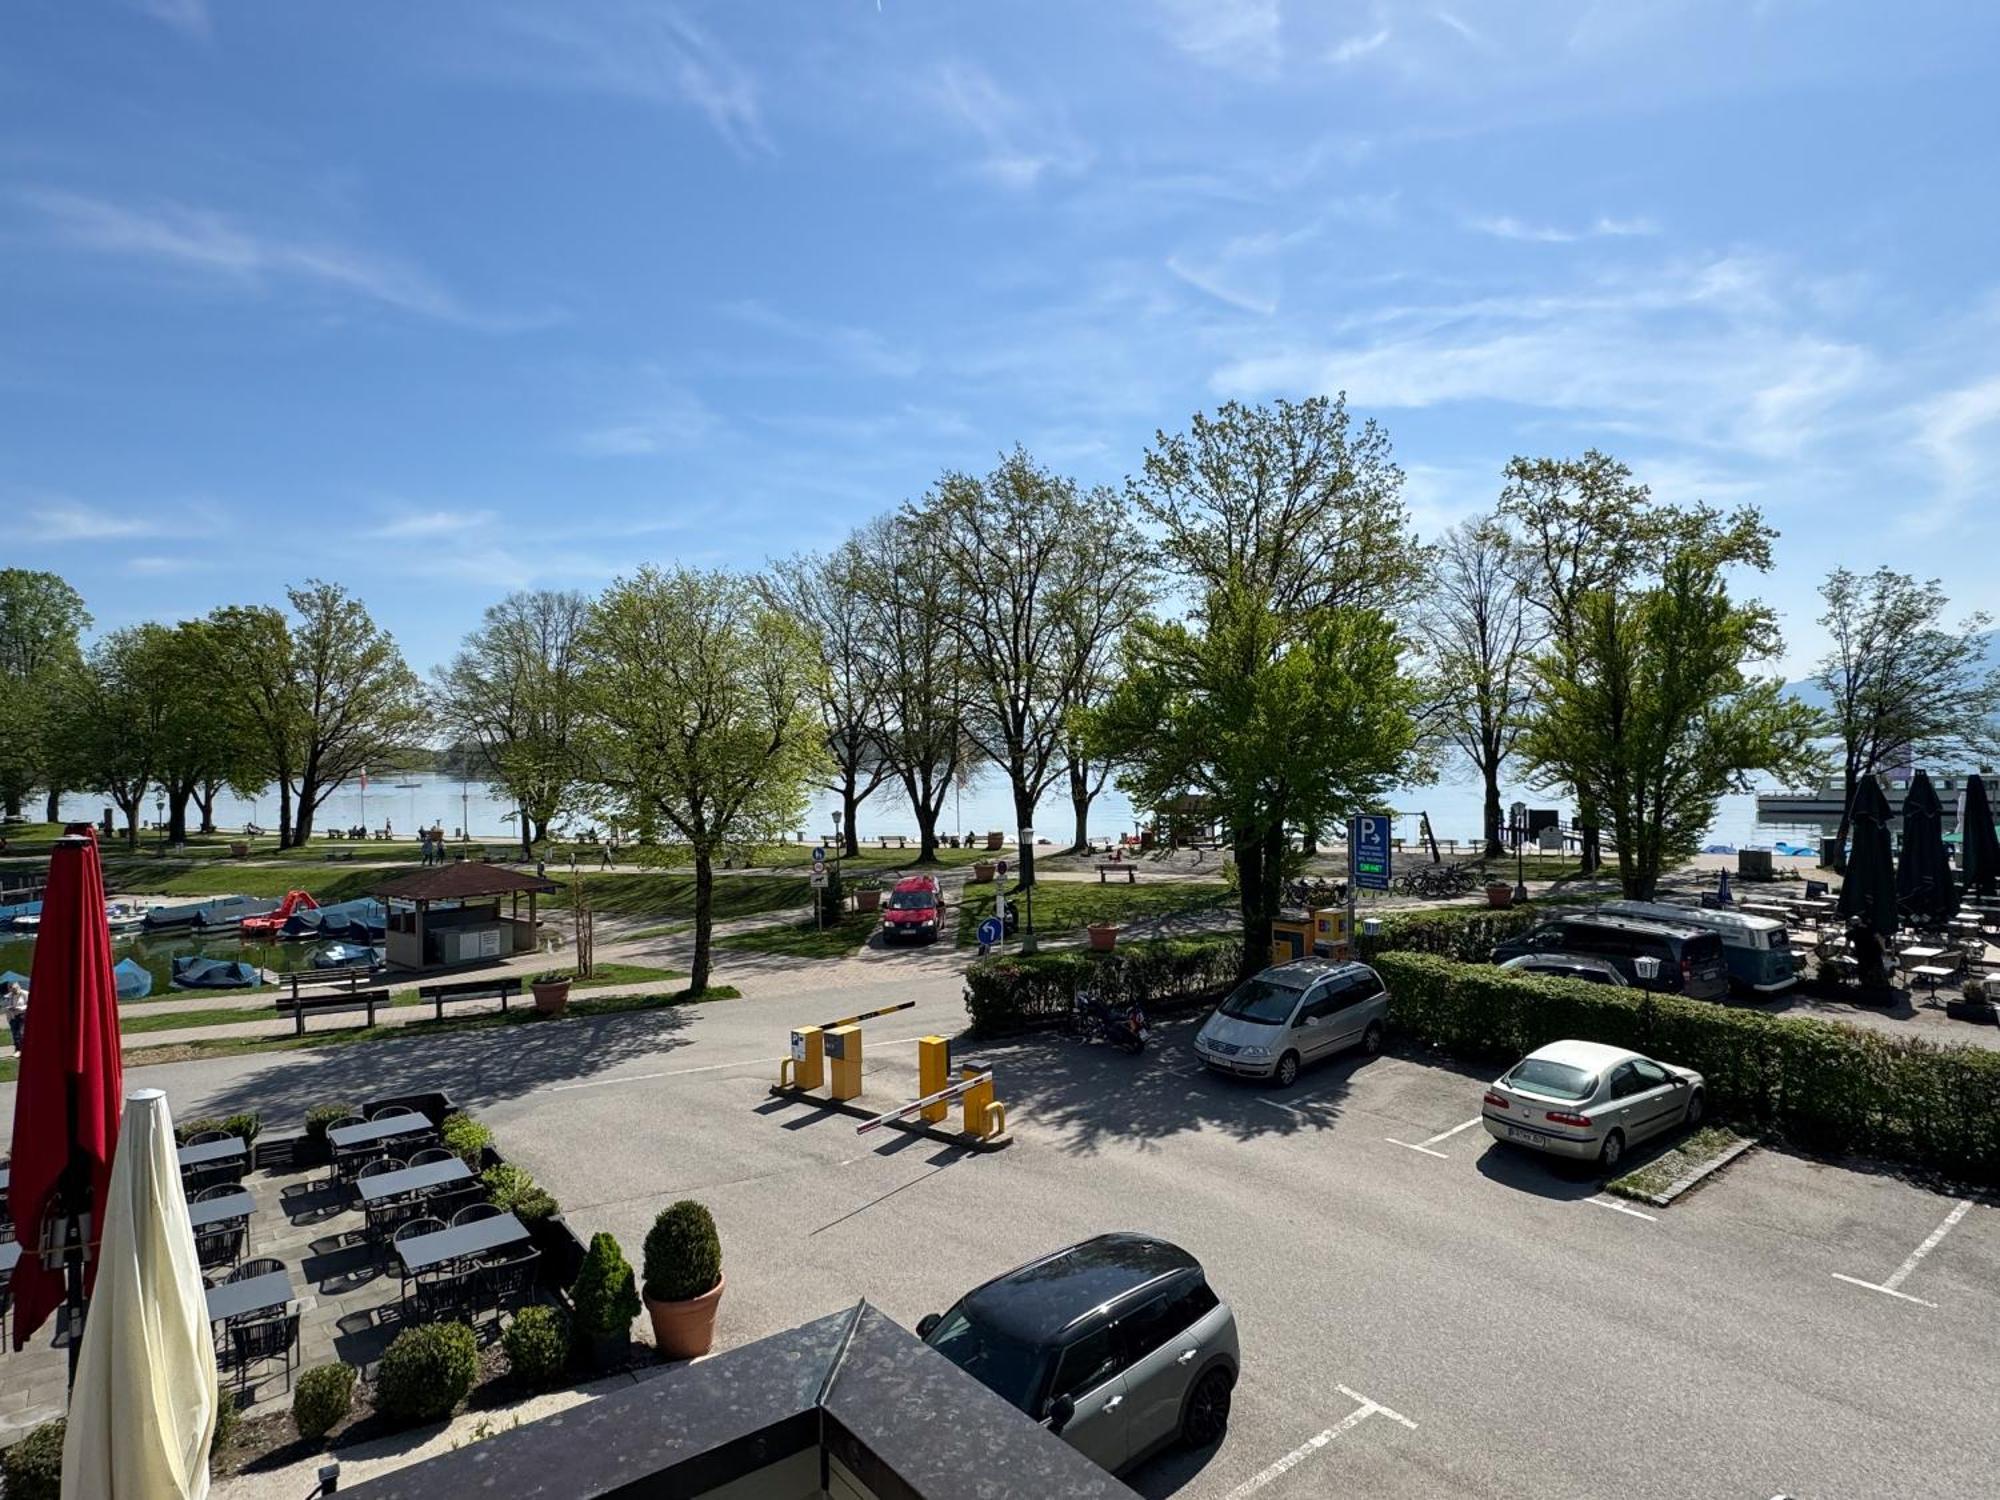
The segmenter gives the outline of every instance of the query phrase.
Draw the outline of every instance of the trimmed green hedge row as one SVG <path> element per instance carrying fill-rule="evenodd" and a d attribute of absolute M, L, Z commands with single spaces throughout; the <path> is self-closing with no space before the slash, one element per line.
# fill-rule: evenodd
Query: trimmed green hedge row
<path fill-rule="evenodd" d="M 1390 1023 L 1395 1033 L 1462 1058 L 1509 1062 L 1556 1039 L 1575 1038 L 1631 1048 L 1702 1072 L 1713 1111 L 1809 1150 L 1875 1156 L 1938 1171 L 1956 1180 L 2000 1184 L 2000 1052 L 1978 1047 L 1948 1046 L 1810 1019 L 1776 1017 L 1663 994 L 1524 975 L 1419 954 L 1386 952 L 1373 959 L 1391 992 Z"/>
<path fill-rule="evenodd" d="M 1124 945 L 1110 955 L 1070 949 L 1025 956 L 1000 956 L 975 962 L 966 972 L 965 991 L 967 1009 L 976 1035 L 989 1036 L 1060 1022 L 1069 1013 L 1075 991 L 1089 988 L 1158 1008 L 1209 994 L 1232 983 L 1237 972 L 1243 943 L 1238 935 L 1150 940 Z"/>
<path fill-rule="evenodd" d="M 1536 906 L 1519 906 L 1502 909 L 1483 907 L 1425 908 L 1382 914 L 1379 934 L 1359 936 L 1357 952 L 1367 962 L 1383 952 L 1418 952 L 1475 964 L 1487 962 L 1494 946 L 1523 933 L 1556 913 L 1552 909 Z"/>

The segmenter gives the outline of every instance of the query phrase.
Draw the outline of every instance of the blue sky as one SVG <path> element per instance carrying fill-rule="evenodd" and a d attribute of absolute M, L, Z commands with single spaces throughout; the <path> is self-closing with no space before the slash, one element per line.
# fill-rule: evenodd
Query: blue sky
<path fill-rule="evenodd" d="M 1088 482 L 1122 480 L 1153 433 L 1221 400 L 1339 391 L 1389 429 L 1425 530 L 1490 503 L 1509 455 L 1609 448 L 1669 498 L 1760 503 L 1784 535 L 1764 594 L 1786 611 L 1794 660 L 1816 649 L 1812 587 L 1838 561 L 1940 575 L 1964 605 L 2000 606 L 1993 491 L 2000 469 L 2000 188 L 1994 150 L 1998 12 L 1967 4 L 1593 3 L 895 0 L 277 5 L 264 0 L 15 0 L 0 37 L 0 558 L 69 575 L 105 627 L 262 599 L 311 574 L 349 583 L 428 669 L 506 588 L 597 585 L 645 560 L 737 565 L 837 539 L 847 527 L 1016 442 Z"/>

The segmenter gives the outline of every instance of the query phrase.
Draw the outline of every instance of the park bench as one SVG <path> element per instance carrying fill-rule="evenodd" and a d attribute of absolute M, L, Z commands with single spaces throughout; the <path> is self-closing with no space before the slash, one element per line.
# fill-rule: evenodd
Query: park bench
<path fill-rule="evenodd" d="M 373 989 L 298 996 L 278 996 L 273 1006 L 280 1015 L 290 1015 L 294 1020 L 297 1035 L 304 1036 L 306 1017 L 362 1011 L 366 1012 L 366 1026 L 376 1025 L 375 1011 L 390 1004 L 389 990 Z"/>
<path fill-rule="evenodd" d="M 374 977 L 375 968 L 365 963 L 344 966 L 296 970 L 283 977 L 289 989 L 289 999 L 295 1002 L 300 999 L 302 990 L 309 986 L 323 990 L 332 990 L 337 986 L 344 986 L 347 993 L 355 992 Z"/>
<path fill-rule="evenodd" d="M 892 838 L 898 850 L 906 849 L 908 842 L 907 836 L 901 835 L 879 835 L 878 840 L 880 848 L 885 850 L 889 848 Z"/>
<path fill-rule="evenodd" d="M 464 1000 L 499 998 L 503 1012 L 507 1010 L 508 1000 L 521 994 L 521 981 L 518 975 L 470 981 L 420 986 L 418 990 L 419 1000 L 434 1003 L 437 1019 L 443 1020 L 445 1004 Z"/>
<path fill-rule="evenodd" d="M 1121 872 L 1126 875 L 1128 884 L 1136 884 L 1137 865 L 1133 863 L 1121 862 L 1107 862 L 1094 865 L 1102 885 L 1108 883 L 1108 873 Z"/>
<path fill-rule="evenodd" d="M 325 851 L 323 858 L 328 862 L 337 861 L 353 861 L 356 857 L 356 851 L 349 849 Z"/>

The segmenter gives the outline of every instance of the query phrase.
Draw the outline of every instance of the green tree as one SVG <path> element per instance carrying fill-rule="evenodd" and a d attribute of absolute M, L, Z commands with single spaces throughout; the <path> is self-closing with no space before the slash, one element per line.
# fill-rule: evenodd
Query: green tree
<path fill-rule="evenodd" d="M 486 610 L 482 626 L 468 635 L 459 653 L 436 673 L 433 695 L 437 719 L 471 752 L 472 769 L 516 805 L 524 858 L 530 856 L 575 790 L 579 770 L 576 743 L 582 706 L 580 639 L 589 614 L 589 600 L 579 592 L 545 591 L 516 592 Z"/>
<path fill-rule="evenodd" d="M 290 629 L 290 657 L 298 719 L 297 797 L 291 843 L 301 846 L 310 840 L 318 807 L 329 795 L 371 765 L 392 766 L 408 754 L 426 732 L 429 716 L 419 680 L 407 666 L 392 638 L 373 621 L 364 604 L 338 585 L 313 580 L 287 594 L 298 621 Z"/>
<path fill-rule="evenodd" d="M 1012 795 L 1016 828 L 1032 828 L 1041 798 L 1065 767 L 1068 717 L 1086 690 L 1085 676 L 1101 648 L 1116 639 L 1149 602 L 1150 549 L 1113 491 L 1105 486 L 1086 493 L 1072 480 L 1048 470 L 1018 447 L 984 478 L 947 472 L 919 507 L 909 507 L 909 524 L 932 519 L 943 531 L 943 556 L 956 578 L 956 607 L 949 617 L 961 640 L 970 688 L 965 726 L 983 755 L 1004 772 Z M 1033 845 L 1019 850 L 1020 885 L 1034 884 Z"/>
<path fill-rule="evenodd" d="M 153 623 L 113 632 L 96 643 L 59 708 L 55 724 L 55 766 L 62 784 L 99 791 L 109 797 L 125 818 L 127 847 L 137 847 L 143 802 L 168 755 L 174 707 L 176 643 L 173 630 Z"/>
<path fill-rule="evenodd" d="M 1844 568 L 1832 571 L 1819 589 L 1827 609 L 1820 619 L 1833 643 L 1811 679 L 1826 696 L 1833 733 L 1839 740 L 1845 802 L 1837 835 L 1843 868 L 1850 809 L 1861 777 L 1920 758 L 1992 759 L 2000 750 L 2000 673 L 1984 665 L 1990 618 L 1975 612 L 1954 629 L 1943 621 L 1948 602 L 1937 580 L 1921 582 L 1883 566 L 1865 577 Z"/>
<path fill-rule="evenodd" d="M 1633 899 L 1652 899 L 1662 872 L 1693 855 L 1725 792 L 1748 790 L 1752 773 L 1795 775 L 1814 769 L 1817 715 L 1784 695 L 1779 679 L 1750 676 L 1749 667 L 1781 649 L 1770 610 L 1731 599 L 1714 550 L 1695 534 L 1673 538 L 1655 578 L 1643 587 L 1601 587 L 1576 596 L 1571 630 L 1557 635 L 1535 663 L 1537 707 L 1520 747 L 1523 757 L 1536 773 L 1592 790 L 1596 805 L 1611 820 L 1623 892 Z"/>
<path fill-rule="evenodd" d="M 232 685 L 232 701 L 246 718 L 245 748 L 256 747 L 242 781 L 230 783 L 243 795 L 253 797 L 274 783 L 279 797 L 279 846 L 294 846 L 294 782 L 302 760 L 309 720 L 291 630 L 282 612 L 266 606 L 228 606 L 210 613 L 203 642 L 212 679 Z"/>
<path fill-rule="evenodd" d="M 1482 830 L 1488 858 L 1503 854 L 1500 774 L 1525 726 L 1529 704 L 1530 656 L 1538 644 L 1509 537 L 1496 520 L 1489 517 L 1462 524 L 1446 532 L 1434 549 L 1431 578 L 1415 625 L 1426 650 L 1423 673 L 1426 727 L 1464 755 L 1481 778 L 1483 790 Z"/>
<path fill-rule="evenodd" d="M 174 626 L 158 644 L 156 669 L 162 674 L 165 702 L 155 773 L 168 806 L 168 839 L 178 842 L 187 839 L 189 803 L 201 805 L 203 831 L 213 831 L 212 808 L 216 789 L 223 784 L 254 785 L 266 779 L 265 764 L 248 710 L 231 683 L 215 681 L 209 669 L 215 653 L 207 621 L 192 621 Z"/>
<path fill-rule="evenodd" d="M 1141 806 L 1158 807 L 1187 792 L 1204 797 L 1229 831 L 1239 878 L 1245 973 L 1263 967 L 1295 832 L 1326 826 L 1351 810 L 1372 805 L 1412 770 L 1417 741 L 1415 681 L 1402 669 L 1406 645 L 1381 613 L 1351 605 L 1326 605 L 1289 619 L 1271 606 L 1264 588 L 1239 579 L 1207 591 L 1195 621 L 1140 620 L 1124 642 L 1122 680 L 1087 722 L 1094 749 L 1121 762 L 1120 782 Z"/>
<path fill-rule="evenodd" d="M 92 623 L 81 596 L 56 573 L 15 568 L 0 569 L 0 711 L 6 732 L 0 736 L 0 813 L 9 819 L 19 818 L 28 795 L 39 786 L 46 792 L 46 820 L 58 821 L 61 786 L 55 773 L 52 745 L 56 707 L 83 662 L 78 638 Z"/>
<path fill-rule="evenodd" d="M 625 820 L 647 837 L 669 826 L 691 845 L 695 866 L 695 947 L 689 989 L 698 996 L 710 982 L 714 859 L 726 846 L 780 835 L 803 815 L 807 788 L 824 770 L 824 738 L 817 707 L 818 654 L 792 618 L 769 605 L 758 584 L 729 574 L 680 569 L 663 573 L 649 566 L 615 584 L 596 602 L 583 638 L 583 688 L 590 725 L 586 745 L 592 777 L 623 809 Z"/>

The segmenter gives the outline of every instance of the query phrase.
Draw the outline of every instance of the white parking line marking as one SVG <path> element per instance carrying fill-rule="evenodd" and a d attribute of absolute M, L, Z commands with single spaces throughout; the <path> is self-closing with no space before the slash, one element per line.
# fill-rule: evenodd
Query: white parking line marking
<path fill-rule="evenodd" d="M 1394 1138 L 1383 1138 L 1389 1143 L 1441 1159 L 1449 1159 L 1446 1153 L 1430 1149 L 1440 1142 L 1480 1124 L 1484 1116 L 1475 1116 L 1470 1120 L 1427 1138 L 1420 1144 L 1407 1142 Z"/>
<path fill-rule="evenodd" d="M 1602 1196 L 1581 1200 L 1592 1205 L 1608 1209 L 1649 1222 L 1657 1222 L 1657 1217 Z"/>
<path fill-rule="evenodd" d="M 1898 1288 L 1914 1272 L 1924 1259 L 1969 1212 L 1976 1200 L 1969 1198 L 1959 1201 L 1939 1226 L 1881 1283 L 1873 1283 L 1840 1273 L 1831 1273 L 1835 1279 L 1927 1307 L 1937 1307 L 1936 1303 L 1902 1292 Z"/>
<path fill-rule="evenodd" d="M 1336 1389 L 1358 1404 L 1356 1409 L 1333 1426 L 1321 1432 L 1229 1492 L 1224 1500 L 1242 1500 L 1267 1486 L 1341 1435 L 1373 1415 L 1385 1415 L 1411 1431 L 1416 1429 L 1417 1423 L 1341 1384 Z"/>
<path fill-rule="evenodd" d="M 1287 1112 L 1299 1118 L 1305 1118 L 1304 1112 L 1291 1105 L 1267 1098 L 1258 1095 L 1256 1101 L 1269 1107 Z"/>

